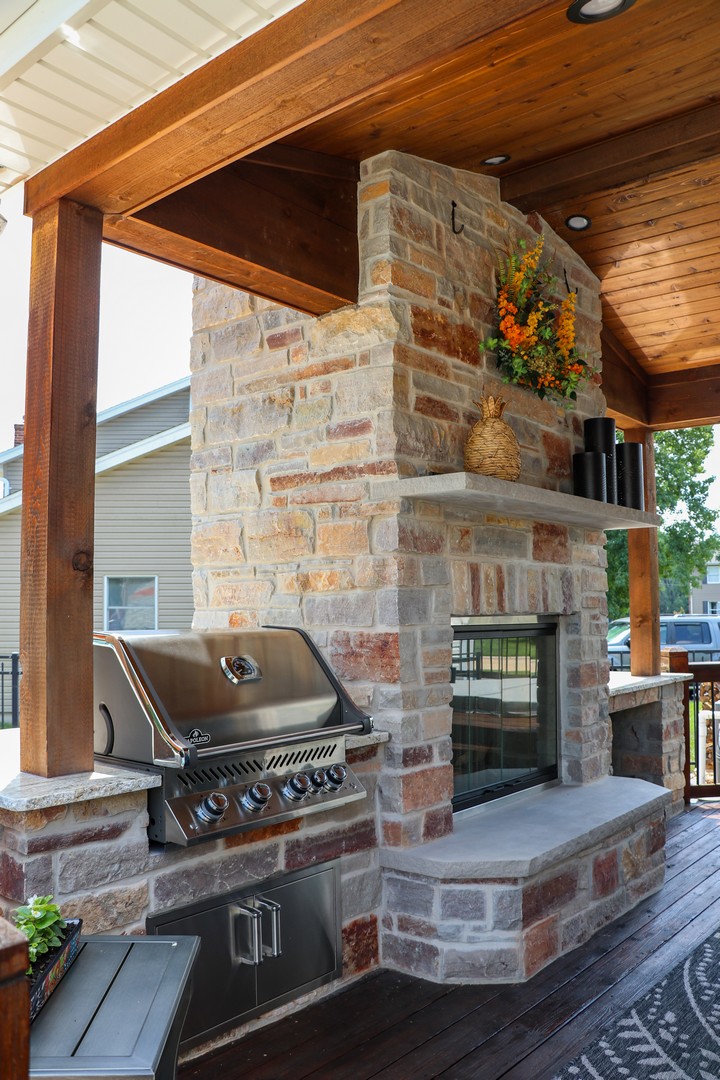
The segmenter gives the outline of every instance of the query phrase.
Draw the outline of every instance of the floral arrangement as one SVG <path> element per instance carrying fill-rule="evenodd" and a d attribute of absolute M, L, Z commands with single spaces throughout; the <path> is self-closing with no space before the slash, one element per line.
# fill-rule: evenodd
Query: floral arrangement
<path fill-rule="evenodd" d="M 570 290 L 562 303 L 556 300 L 557 281 L 541 263 L 544 239 L 541 235 L 532 249 L 525 252 L 524 242 L 520 242 L 521 253 L 511 253 L 499 273 L 499 286 L 497 298 L 497 334 L 486 338 L 480 348 L 495 352 L 497 363 L 505 381 L 529 388 L 541 398 L 549 397 L 568 407 L 576 399 L 578 386 L 594 374 L 594 370 L 577 351 L 575 340 L 575 315 L 576 293 Z"/>

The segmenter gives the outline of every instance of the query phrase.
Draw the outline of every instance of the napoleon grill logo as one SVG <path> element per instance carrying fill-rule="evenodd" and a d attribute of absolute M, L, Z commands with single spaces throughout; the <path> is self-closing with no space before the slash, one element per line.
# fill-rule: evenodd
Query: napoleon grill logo
<path fill-rule="evenodd" d="M 211 734 L 202 732 L 199 728 L 194 728 L 186 735 L 186 741 L 193 745 L 204 745 L 210 743 L 211 739 Z"/>

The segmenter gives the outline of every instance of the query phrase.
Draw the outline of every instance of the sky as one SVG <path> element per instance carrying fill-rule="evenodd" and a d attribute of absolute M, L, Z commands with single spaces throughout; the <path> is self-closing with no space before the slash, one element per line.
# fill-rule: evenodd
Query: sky
<path fill-rule="evenodd" d="M 104 244 L 102 250 L 102 259 L 98 397 L 98 412 L 188 375 L 191 328 L 192 275 Z M 15 423 L 22 423 L 25 406 L 25 385 L 31 232 L 31 220 L 22 214 L 22 185 L 18 185 L 3 195 L 0 212 L 8 223 L 0 235 L 0 452 L 13 445 Z"/>

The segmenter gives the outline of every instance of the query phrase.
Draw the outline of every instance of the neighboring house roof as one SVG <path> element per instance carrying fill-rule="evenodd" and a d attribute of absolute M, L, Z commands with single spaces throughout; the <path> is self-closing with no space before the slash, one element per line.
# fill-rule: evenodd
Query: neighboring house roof
<path fill-rule="evenodd" d="M 163 431 L 152 436 L 97 458 L 95 473 L 99 475 L 165 447 L 181 441 L 190 437 L 191 430 L 190 423 L 188 422 Z M 0 500 L 0 516 L 22 506 L 22 492 L 18 491 Z"/>
<path fill-rule="evenodd" d="M 113 454 L 129 448 L 132 453 L 135 447 L 146 443 L 150 445 L 155 437 L 172 429 L 177 429 L 180 420 L 184 424 L 189 412 L 190 390 L 190 377 L 186 376 L 169 384 L 108 408 L 98 413 L 96 454 L 99 460 L 110 459 Z M 21 443 L 0 453 L 0 478 L 7 478 L 10 484 L 10 492 L 4 499 L 0 497 L 0 507 L 7 509 L 5 503 L 20 493 L 24 447 Z"/>
<path fill-rule="evenodd" d="M 0 192 L 22 181 L 177 80 L 299 4 L 300 0 L 206 0 L 200 5 L 189 0 L 166 0 L 164 4 L 140 5 L 123 0 L 2 0 L 0 21 Z"/>

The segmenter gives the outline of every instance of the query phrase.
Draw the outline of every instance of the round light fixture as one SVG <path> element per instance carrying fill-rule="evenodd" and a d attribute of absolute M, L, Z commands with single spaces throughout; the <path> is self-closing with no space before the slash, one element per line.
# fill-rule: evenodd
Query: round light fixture
<path fill-rule="evenodd" d="M 494 166 L 500 165 L 510 160 L 510 154 L 497 154 L 499 155 L 494 155 L 482 160 L 481 164 L 485 165 Z"/>
<path fill-rule="evenodd" d="M 606 20 L 614 17 L 629 9 L 635 2 L 635 0 L 574 0 L 567 11 L 567 18 L 571 21 L 583 24 L 593 23 Z"/>
<path fill-rule="evenodd" d="M 571 231 L 584 231 L 590 228 L 592 223 L 591 219 L 589 216 L 581 214 L 574 214 L 565 219 L 565 224 Z"/>

